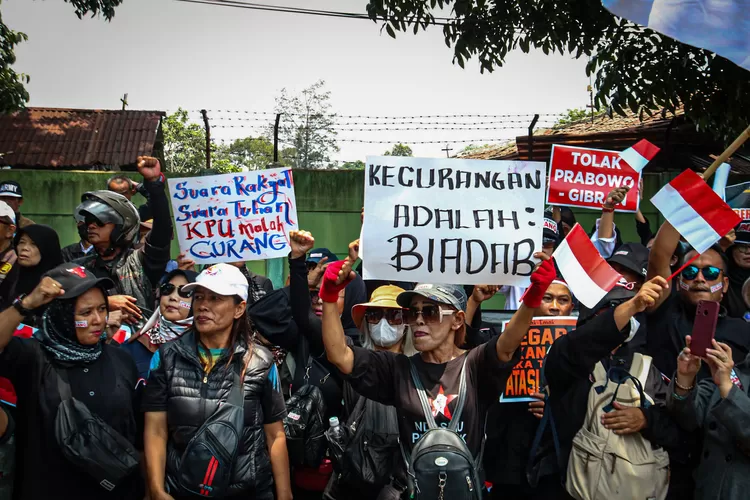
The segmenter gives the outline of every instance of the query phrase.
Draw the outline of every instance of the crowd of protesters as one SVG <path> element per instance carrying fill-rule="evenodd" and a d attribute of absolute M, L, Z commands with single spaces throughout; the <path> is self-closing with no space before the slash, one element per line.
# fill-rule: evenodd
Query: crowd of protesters
<path fill-rule="evenodd" d="M 528 287 L 363 281 L 357 240 L 341 259 L 304 230 L 290 232 L 289 282 L 280 289 L 239 262 L 198 267 L 184 255 L 171 255 L 173 226 L 161 166 L 156 158 L 138 158 L 139 184 L 123 174 L 111 177 L 103 190 L 85 193 L 72 215 L 80 240 L 62 249 L 56 230 L 22 216 L 23 188 L 13 181 L 0 183 L 0 377 L 0 499 L 172 499 L 209 498 L 366 500 L 427 499 L 740 499 L 750 487 L 750 242 L 750 224 L 743 223 L 699 256 L 668 222 L 655 229 L 643 215 L 615 214 L 614 207 L 626 196 L 627 188 L 612 190 L 590 234 L 592 245 L 623 278 L 594 308 L 581 306 L 550 256 L 577 222 L 570 208 L 549 207 L 545 214 L 542 247 Z M 527 402 L 500 402 L 512 371 L 522 357 L 521 345 L 534 317 L 577 316 L 577 327 L 554 341 L 543 363 L 542 380 Z M 707 302 L 720 305 L 714 336 L 704 354 L 690 351 L 696 314 Z M 509 319 L 503 330 L 482 318 L 482 303 L 502 294 Z M 625 241 L 619 226 L 634 224 L 640 241 Z M 131 200 L 137 192 L 147 199 L 139 208 Z M 673 280 L 670 275 L 691 260 Z"/>

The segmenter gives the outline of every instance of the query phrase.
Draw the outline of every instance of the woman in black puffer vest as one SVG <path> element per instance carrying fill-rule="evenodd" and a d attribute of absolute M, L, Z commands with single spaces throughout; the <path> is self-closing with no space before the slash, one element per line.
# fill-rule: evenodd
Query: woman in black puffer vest
<path fill-rule="evenodd" d="M 145 446 L 149 489 L 152 500 L 187 499 L 200 497 L 186 492 L 199 484 L 210 490 L 213 474 L 207 474 L 193 485 L 184 483 L 178 474 L 185 450 L 202 425 L 228 401 L 237 373 L 243 382 L 244 418 L 240 441 L 236 453 L 228 486 L 220 497 L 236 497 L 259 500 L 291 499 L 288 458 L 282 419 L 286 413 L 278 373 L 270 351 L 254 343 L 253 329 L 246 315 L 248 282 L 237 268 L 226 264 L 218 264 L 203 271 L 195 281 L 182 289 L 187 292 L 193 291 L 194 328 L 177 340 L 162 346 L 152 359 L 143 408 L 146 413 Z"/>

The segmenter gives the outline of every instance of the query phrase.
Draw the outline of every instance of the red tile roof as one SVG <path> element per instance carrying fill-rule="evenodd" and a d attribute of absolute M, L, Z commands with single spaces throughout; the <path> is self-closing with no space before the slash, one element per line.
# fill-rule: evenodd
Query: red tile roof
<path fill-rule="evenodd" d="M 28 108 L 22 111 L 0 117 L 0 163 L 17 168 L 40 168 L 83 169 L 134 166 L 137 156 L 154 154 L 154 146 L 159 139 L 161 120 L 166 114 L 160 111 L 62 109 L 54 108 Z"/>

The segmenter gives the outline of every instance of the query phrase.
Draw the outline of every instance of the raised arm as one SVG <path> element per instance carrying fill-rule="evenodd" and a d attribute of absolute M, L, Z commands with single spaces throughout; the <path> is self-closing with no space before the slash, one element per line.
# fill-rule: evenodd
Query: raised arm
<path fill-rule="evenodd" d="M 32 292 L 21 300 L 21 308 L 32 311 L 49 303 L 56 298 L 60 296 L 65 292 L 59 283 L 53 279 L 45 276 L 42 280 Z M 0 313 L 0 350 L 4 349 L 10 342 L 14 334 L 16 329 L 23 319 L 24 315 L 12 305 Z"/>
<path fill-rule="evenodd" d="M 317 357 L 323 353 L 322 336 L 322 327 L 321 320 L 313 313 L 308 280 L 308 275 L 306 267 L 305 258 L 308 251 L 313 248 L 315 241 L 311 234 L 306 231 L 291 231 L 289 235 L 291 250 L 289 258 L 290 274 L 290 302 L 293 318 L 299 329 L 301 335 L 305 335 L 311 345 L 312 354 Z"/>
<path fill-rule="evenodd" d="M 321 284 L 320 297 L 323 302 L 323 341 L 327 358 L 342 374 L 347 375 L 351 374 L 354 367 L 354 354 L 352 350 L 347 344 L 344 331 L 338 311 L 337 303 L 339 292 L 350 282 L 355 278 L 355 273 L 351 270 L 352 263 L 348 260 L 331 263 L 327 268 Z"/>
<path fill-rule="evenodd" d="M 546 380 L 548 380 L 553 391 L 563 390 L 579 379 L 588 377 L 597 362 L 608 356 L 615 349 L 632 338 L 636 332 L 635 326 L 630 320 L 638 313 L 643 311 L 657 299 L 662 288 L 666 286 L 666 280 L 658 277 L 644 284 L 636 296 L 615 308 L 607 310 L 595 316 L 572 332 L 557 339 L 549 350 L 544 367 Z"/>
<path fill-rule="evenodd" d="M 143 185 L 149 194 L 148 198 L 153 217 L 153 226 L 146 240 L 146 244 L 143 249 L 144 261 L 144 269 L 150 281 L 155 285 L 162 276 L 170 259 L 170 248 L 173 230 L 168 198 L 165 191 L 165 178 L 162 173 L 159 159 L 144 156 L 138 158 L 137 166 L 144 179 Z"/>
<path fill-rule="evenodd" d="M 614 237 L 614 217 L 616 205 L 623 201 L 629 189 L 628 187 L 620 187 L 612 190 L 608 195 L 602 208 L 602 213 L 598 229 L 598 235 L 599 239 L 608 239 Z"/>
<path fill-rule="evenodd" d="M 647 279 L 652 279 L 656 277 L 661 277 L 666 280 L 671 274 L 670 261 L 680 241 L 680 234 L 669 222 L 665 221 L 658 231 L 649 254 L 648 269 Z M 649 308 L 649 312 L 656 310 L 662 305 L 669 295 L 666 288 L 654 305 Z"/>

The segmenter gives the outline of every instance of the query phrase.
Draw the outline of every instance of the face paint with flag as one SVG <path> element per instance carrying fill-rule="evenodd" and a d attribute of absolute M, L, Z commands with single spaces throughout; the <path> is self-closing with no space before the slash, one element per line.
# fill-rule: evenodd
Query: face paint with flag
<path fill-rule="evenodd" d="M 701 177 L 691 170 L 686 170 L 661 189 L 651 200 L 653 204 L 667 220 L 688 242 L 700 255 L 724 236 L 741 221 L 740 217 L 707 185 Z"/>
<path fill-rule="evenodd" d="M 589 308 L 593 308 L 615 285 L 622 277 L 602 257 L 580 225 L 576 224 L 556 250 L 553 255 L 554 260 L 573 294 L 582 304 Z"/>

